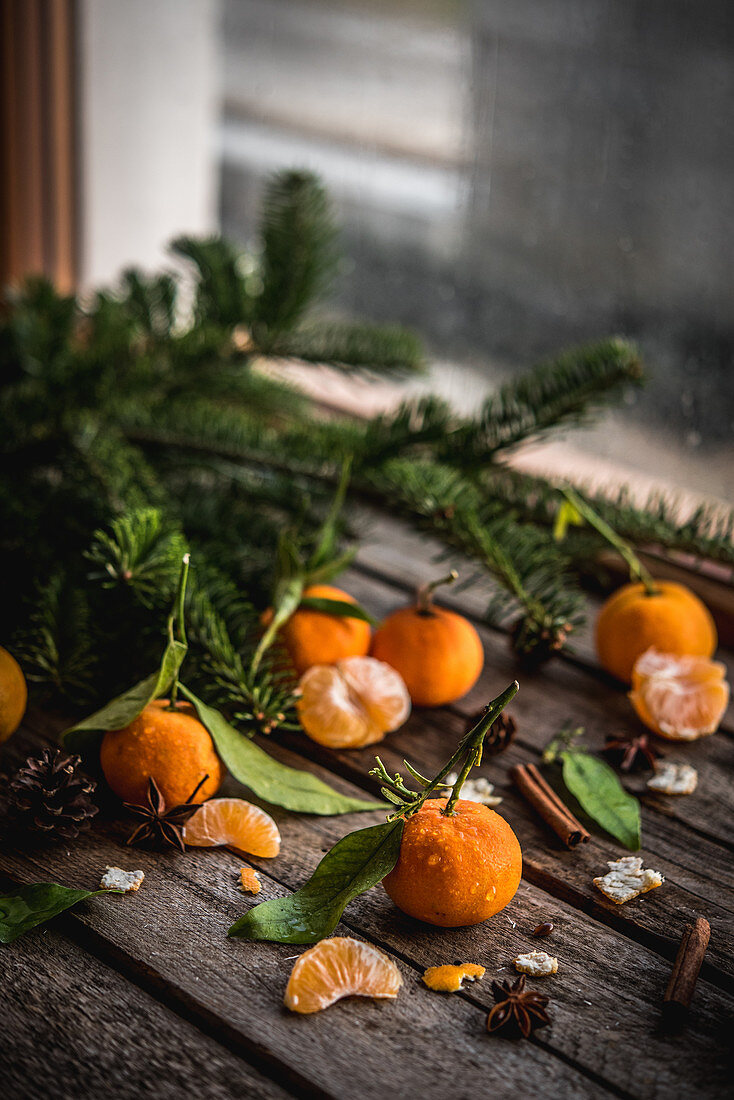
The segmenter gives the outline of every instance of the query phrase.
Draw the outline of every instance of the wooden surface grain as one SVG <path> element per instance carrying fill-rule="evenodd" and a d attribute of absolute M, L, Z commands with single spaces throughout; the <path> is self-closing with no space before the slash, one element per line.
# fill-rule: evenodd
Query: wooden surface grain
<path fill-rule="evenodd" d="M 284 841 L 277 859 L 248 861 L 260 871 L 264 890 L 256 900 L 238 891 L 239 856 L 224 850 L 189 850 L 185 855 L 125 849 L 129 822 L 106 818 L 76 843 L 28 849 L 0 837 L 0 886 L 44 880 L 94 888 L 107 863 L 146 871 L 145 883 L 135 896 L 94 898 L 0 951 L 0 1067 L 11 1098 L 76 1095 L 125 1097 L 156 1088 L 162 1096 L 375 1098 L 380 1097 L 605 1097 L 722 1097 L 730 1094 L 729 1038 L 734 1016 L 734 895 L 731 889 L 732 734 L 729 728 L 696 745 L 669 747 L 668 756 L 693 762 L 700 774 L 696 795 L 675 800 L 648 794 L 636 779 L 631 786 L 642 795 L 643 859 L 666 876 L 663 887 L 622 907 L 611 904 L 590 881 L 624 851 L 593 828 L 591 843 L 569 853 L 523 801 L 508 779 L 511 764 L 533 760 L 563 723 L 586 726 L 588 745 L 599 749 L 607 732 L 635 729 L 636 721 L 622 690 L 597 670 L 588 640 L 581 654 L 520 677 L 521 689 L 510 709 L 519 724 L 511 749 L 480 767 L 504 800 L 499 807 L 523 845 L 524 881 L 509 908 L 476 928 L 437 930 L 400 914 L 379 886 L 349 905 L 337 932 L 370 941 L 389 953 L 401 969 L 405 985 L 395 1002 L 345 1001 L 314 1017 L 295 1017 L 281 1006 L 284 988 L 299 947 L 227 939 L 231 921 L 258 902 L 301 886 L 327 849 L 346 832 L 381 820 L 380 813 L 316 819 L 272 809 Z M 388 769 L 400 768 L 404 757 L 429 772 L 447 757 L 475 711 L 517 674 L 506 636 L 496 630 L 481 628 L 487 663 L 480 684 L 450 709 L 415 711 L 405 726 L 378 747 Z M 550 994 L 553 1024 L 522 1044 L 488 1036 L 485 1029 L 492 979 L 512 976 L 514 956 L 538 946 L 531 930 L 549 918 L 556 928 L 540 947 L 559 957 L 558 975 L 530 983 Z M 372 544 L 342 583 L 378 616 L 404 602 L 406 585 L 432 567 L 396 539 L 397 546 Z M 713 933 L 686 1031 L 673 1039 L 662 1029 L 661 1002 L 682 930 L 696 915 L 708 918 Z M 373 750 L 330 752 L 297 733 L 272 738 L 267 751 L 353 794 L 373 794 Z M 432 993 L 419 980 L 425 966 L 458 961 L 486 965 L 486 979 L 453 996 Z M 8 771 L 27 751 L 53 740 L 61 723 L 33 711 L 5 748 L 0 765 Z M 479 618 L 484 605 L 464 592 L 459 601 Z M 247 794 L 230 780 L 225 792 Z"/>

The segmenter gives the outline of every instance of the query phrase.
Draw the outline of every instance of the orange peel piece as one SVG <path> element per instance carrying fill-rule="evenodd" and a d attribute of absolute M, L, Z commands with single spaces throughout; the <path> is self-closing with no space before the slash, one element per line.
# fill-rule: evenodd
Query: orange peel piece
<path fill-rule="evenodd" d="M 256 895 L 262 890 L 260 879 L 256 871 L 249 867 L 242 867 L 240 870 L 240 889 L 244 892 Z"/>
<path fill-rule="evenodd" d="M 464 979 L 472 981 L 481 980 L 485 973 L 485 968 L 478 964 L 467 963 L 458 965 L 452 965 L 448 964 L 431 967 L 425 970 L 422 979 L 427 987 L 438 992 L 455 992 L 460 990 Z"/>

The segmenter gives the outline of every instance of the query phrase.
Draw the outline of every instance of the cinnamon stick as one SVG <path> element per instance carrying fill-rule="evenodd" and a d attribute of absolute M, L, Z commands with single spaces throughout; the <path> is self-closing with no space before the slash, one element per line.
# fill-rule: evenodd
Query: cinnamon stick
<path fill-rule="evenodd" d="M 556 833 L 566 846 L 571 849 L 582 843 L 588 842 L 590 838 L 589 834 L 543 777 L 534 764 L 514 765 L 511 771 L 511 775 L 521 794 Z"/>
<path fill-rule="evenodd" d="M 710 938 L 710 927 L 707 920 L 699 917 L 693 924 L 687 925 L 683 932 L 670 979 L 663 1000 L 663 1018 L 667 1025 L 673 1028 L 681 1027 L 687 1016 L 699 974 Z"/>

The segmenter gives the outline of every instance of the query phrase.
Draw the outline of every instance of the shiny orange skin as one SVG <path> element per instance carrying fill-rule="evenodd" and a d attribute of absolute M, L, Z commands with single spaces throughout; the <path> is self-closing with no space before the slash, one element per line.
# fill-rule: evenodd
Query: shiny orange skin
<path fill-rule="evenodd" d="M 371 632 L 369 624 L 363 620 L 331 615 L 303 608 L 297 610 L 283 626 L 281 636 L 299 676 L 314 665 L 321 664 L 331 665 L 350 656 L 365 656 L 369 652 Z M 314 585 L 304 589 L 304 597 L 322 598 L 351 603 L 358 602 L 351 596 L 337 587 L 326 585 Z"/>
<path fill-rule="evenodd" d="M 478 680 L 484 666 L 484 651 L 477 631 L 467 619 L 448 609 L 432 605 L 424 611 L 411 607 L 398 610 L 386 618 L 373 637 L 371 654 L 397 670 L 405 682 L 414 705 L 434 707 L 451 703 L 466 694 Z"/>
<path fill-rule="evenodd" d="M 604 669 L 626 683 L 631 681 L 634 664 L 638 657 L 650 647 L 672 654 L 711 657 L 717 647 L 717 633 L 712 616 L 700 599 L 684 585 L 670 581 L 655 581 L 656 594 L 647 595 L 643 583 L 626 584 L 612 595 L 601 608 L 596 625 L 596 646 L 600 663 Z"/>
<path fill-rule="evenodd" d="M 512 900 L 520 883 L 522 868 L 522 854 L 517 838 L 506 820 L 487 806 L 460 798 L 455 805 L 455 815 L 448 817 L 441 813 L 446 804 L 446 799 L 431 799 L 405 823 L 398 862 L 382 883 L 396 905 L 409 916 L 440 927 L 457 927 L 477 924 L 495 915 Z"/>
<path fill-rule="evenodd" d="M 8 651 L 0 646 L 0 743 L 6 740 L 13 734 L 20 724 L 25 712 L 27 701 L 27 687 L 25 678 L 19 664 Z"/>
<path fill-rule="evenodd" d="M 168 711 L 169 700 L 157 700 L 147 706 L 137 718 L 122 730 L 105 732 L 100 749 L 100 762 L 107 782 L 114 793 L 124 801 L 139 805 L 146 804 L 149 777 L 153 777 L 169 808 L 185 802 L 205 774 L 209 776 L 192 801 L 200 804 L 217 793 L 223 777 L 223 769 L 210 734 L 196 716 L 193 708 L 189 703 L 180 704 L 175 711 Z"/>

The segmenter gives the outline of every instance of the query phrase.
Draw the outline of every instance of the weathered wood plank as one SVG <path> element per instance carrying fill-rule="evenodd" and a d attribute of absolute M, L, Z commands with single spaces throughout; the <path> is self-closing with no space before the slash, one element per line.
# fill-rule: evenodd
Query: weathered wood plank
<path fill-rule="evenodd" d="M 521 951 L 536 945 L 527 934 L 538 922 L 551 916 L 558 926 L 550 949 L 568 962 L 549 988 L 560 1012 L 552 1032 L 539 1036 L 539 1043 L 572 1062 L 580 1061 L 590 1074 L 606 1077 L 619 1089 L 634 1095 L 657 1097 L 676 1095 L 670 1084 L 704 1062 L 716 1064 L 717 1022 L 732 1005 L 720 992 L 702 983 L 694 1031 L 671 1054 L 664 1039 L 656 1040 L 657 1004 L 665 984 L 670 963 L 532 886 L 524 885 L 512 907 L 489 923 L 474 929 L 437 931 L 399 915 L 382 891 L 378 889 L 351 905 L 344 924 L 407 960 L 416 971 L 435 963 L 469 958 L 489 965 L 493 973 Z M 282 855 L 275 861 L 259 861 L 262 868 L 279 881 L 265 882 L 263 897 L 279 894 L 282 882 L 292 889 L 305 879 L 322 853 L 351 824 L 340 819 L 309 819 L 280 815 L 284 841 Z M 191 879 L 190 893 L 213 890 L 226 907 L 238 862 L 218 853 L 189 853 L 184 863 L 175 857 L 177 871 Z M 628 1058 L 629 1045 L 637 1041 L 641 1032 L 645 1035 L 637 1071 Z M 489 987 L 473 987 L 469 999 L 487 1008 Z M 718 1068 L 710 1075 L 708 1095 L 720 1095 Z M 419 985 L 413 995 L 438 999 Z M 230 867 L 229 881 L 220 874 L 221 860 Z M 656 1068 L 659 1058 L 671 1068 L 661 1075 Z M 252 959 L 253 945 L 245 944 L 238 948 Z M 438 998 L 452 1012 L 451 998 Z M 250 900 L 237 898 L 241 911 Z M 272 945 L 259 945 L 267 953 Z M 140 860 L 152 858 L 141 852 Z"/>
<path fill-rule="evenodd" d="M 647 814 L 643 811 L 643 851 L 648 864 L 666 875 L 665 886 L 634 903 L 619 907 L 608 901 L 593 887 L 592 878 L 606 870 L 606 862 L 626 853 L 613 840 L 595 836 L 586 844 L 569 853 L 520 797 L 508 777 L 509 766 L 532 759 L 529 751 L 514 745 L 505 753 L 482 764 L 481 773 L 493 782 L 504 801 L 500 808 L 517 834 L 523 850 L 524 877 L 556 897 L 567 901 L 603 922 L 672 958 L 683 924 L 697 915 L 706 915 L 713 930 L 706 971 L 712 981 L 734 990 L 734 902 L 727 884 L 682 868 L 654 846 L 653 836 L 645 833 Z M 405 726 L 376 748 L 336 752 L 320 749 L 318 759 L 365 789 L 378 790 L 367 774 L 377 750 L 389 771 L 401 770 L 404 757 L 427 774 L 433 774 L 449 755 L 464 725 L 461 719 L 445 712 L 413 715 Z M 721 850 L 709 844 L 705 850 L 715 852 L 720 866 L 727 866 Z M 679 847 L 668 842 L 667 849 L 675 856 Z M 288 744 L 298 743 L 294 735 Z"/>
<path fill-rule="evenodd" d="M 240 861 L 224 852 L 190 851 L 185 856 L 123 851 L 109 838 L 98 834 L 81 839 L 68 854 L 58 847 L 45 854 L 2 852 L 0 871 L 25 881 L 43 876 L 91 884 L 107 862 L 140 867 L 148 878 L 136 896 L 97 898 L 70 914 L 66 922 L 93 936 L 96 951 L 106 944 L 140 985 L 153 991 L 163 987 L 168 1004 L 182 1004 L 190 1018 L 217 1019 L 227 1034 L 229 1047 L 255 1053 L 289 1069 L 295 1089 L 336 1098 L 382 1097 L 394 1091 L 397 1081 L 409 1081 L 419 1095 L 473 1098 L 480 1074 L 498 1074 L 497 1097 L 515 1097 L 514 1082 L 521 1078 L 551 1097 L 602 1097 L 609 1092 L 536 1044 L 493 1043 L 483 1032 L 484 1012 L 463 998 L 450 1003 L 421 995 L 413 966 L 400 961 L 406 987 L 394 1002 L 351 1001 L 313 1018 L 296 1017 L 282 1008 L 283 993 L 296 949 L 284 945 L 248 943 L 226 939 L 226 929 L 243 908 L 235 873 Z M 29 933 L 26 943 L 37 952 L 43 951 L 41 930 Z M 286 891 L 272 880 L 264 893 L 267 898 Z"/>
<path fill-rule="evenodd" d="M 356 557 L 357 571 L 363 571 L 404 594 L 411 594 L 418 584 L 435 575 L 446 565 L 445 548 L 437 541 L 429 539 L 397 520 L 379 513 L 370 513 L 368 522 L 363 520 L 364 536 Z M 473 619 L 478 627 L 483 623 L 484 614 L 494 590 L 487 575 L 478 575 L 475 564 L 452 555 L 451 561 L 464 579 L 473 578 L 469 584 L 445 589 L 441 592 L 440 601 Z M 590 593 L 587 597 L 588 611 L 587 621 L 575 630 L 560 660 L 590 673 L 612 690 L 622 695 L 620 685 L 599 667 L 594 641 L 594 622 L 602 601 Z M 730 701 L 722 726 L 722 732 L 734 734 L 734 698 Z M 734 653 L 725 647 L 719 655 L 734 673 Z M 436 565 L 438 556 L 443 558 L 443 566 Z M 398 597 L 395 606 L 404 601 Z"/>
<path fill-rule="evenodd" d="M 221 1100 L 237 1097 L 253 1100 L 283 1100 L 291 1095 L 227 1049 L 50 927 L 34 938 L 21 939 L 0 950 L 0 1016 L 2 1023 L 0 1062 L 4 1097 L 28 1100 L 40 1098 L 64 1100 L 77 1095 L 93 1100 L 111 1097 L 134 1100 L 150 1093 L 162 1098 L 198 1096 Z"/>
<path fill-rule="evenodd" d="M 603 681 L 593 678 L 570 662 L 558 660 L 535 671 L 519 671 L 505 635 L 479 627 L 486 654 L 485 669 L 477 685 L 451 709 L 468 718 L 515 677 L 519 677 L 521 689 L 510 708 L 519 725 L 518 742 L 539 752 L 564 725 L 585 727 L 585 742 L 593 751 L 602 748 L 607 734 L 639 732 L 642 728 L 623 692 L 615 690 Z M 681 822 L 729 847 L 732 843 L 730 822 L 734 817 L 734 786 L 727 780 L 734 760 L 734 740 L 725 734 L 718 734 L 692 744 L 660 744 L 661 748 L 669 758 L 690 763 L 699 770 L 699 787 L 693 796 L 671 798 L 646 792 L 643 782 L 634 786 L 650 809 Z M 383 615 L 402 602 L 401 593 L 389 589 L 382 582 L 350 570 L 344 586 L 374 614 Z"/>

